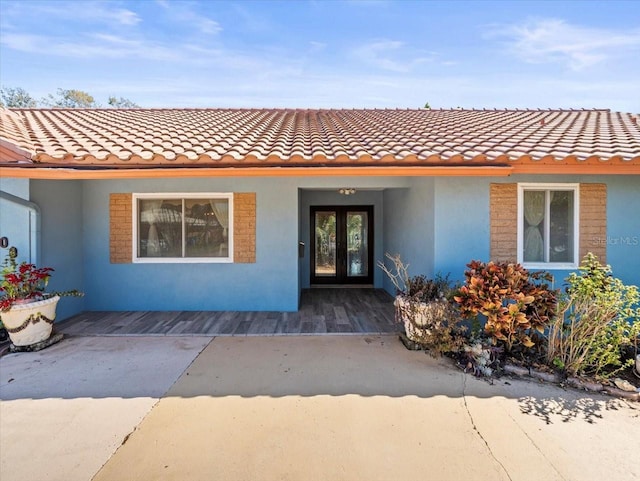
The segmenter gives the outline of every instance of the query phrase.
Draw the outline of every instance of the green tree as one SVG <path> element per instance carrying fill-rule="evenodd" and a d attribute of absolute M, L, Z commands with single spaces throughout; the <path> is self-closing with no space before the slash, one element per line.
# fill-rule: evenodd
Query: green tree
<path fill-rule="evenodd" d="M 0 88 L 0 107 L 9 108 L 34 108 L 38 106 L 37 102 L 25 89 L 18 87 L 14 88 L 8 87 Z"/>
<path fill-rule="evenodd" d="M 428 103 L 430 102 L 426 102 L 424 106 L 424 109 L 426 109 L 430 110 L 431 108 L 430 104 Z"/>
<path fill-rule="evenodd" d="M 101 106 L 88 92 L 75 89 L 57 89 L 57 93 L 55 96 L 51 94 L 43 98 L 39 102 L 35 99 L 24 89 L 20 87 L 2 87 L 0 90 L 0 107 L 7 108 L 36 108 L 40 107 L 77 108 L 96 108 Z M 108 99 L 108 106 L 114 108 L 139 108 L 139 105 L 129 99 L 122 97 L 110 96 Z"/>
<path fill-rule="evenodd" d="M 118 98 L 114 96 L 110 96 L 108 100 L 109 107 L 118 108 L 139 108 L 140 106 L 132 101 L 126 98 L 120 97 Z"/>
<path fill-rule="evenodd" d="M 94 97 L 84 91 L 73 89 L 63 89 L 59 88 L 55 97 L 51 94 L 50 94 L 42 100 L 42 104 L 49 107 L 72 108 L 94 108 L 98 106 L 94 99 Z"/>

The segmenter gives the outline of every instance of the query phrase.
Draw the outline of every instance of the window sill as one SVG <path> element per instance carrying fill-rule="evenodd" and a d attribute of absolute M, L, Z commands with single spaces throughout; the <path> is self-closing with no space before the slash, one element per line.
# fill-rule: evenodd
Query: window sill
<path fill-rule="evenodd" d="M 578 268 L 578 264 L 572 263 L 546 263 L 540 262 L 538 263 L 522 263 L 523 267 L 529 270 L 574 270 Z"/>
<path fill-rule="evenodd" d="M 133 258 L 132 262 L 140 264 L 192 264 L 196 263 L 207 264 L 213 264 L 232 263 L 234 262 L 232 258 Z"/>

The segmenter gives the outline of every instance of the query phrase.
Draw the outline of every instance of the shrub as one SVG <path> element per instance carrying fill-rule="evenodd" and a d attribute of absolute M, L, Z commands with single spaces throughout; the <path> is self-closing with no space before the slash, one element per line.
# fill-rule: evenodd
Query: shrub
<path fill-rule="evenodd" d="M 385 255 L 392 263 L 393 267 L 389 268 L 382 262 L 378 262 L 378 266 L 382 269 L 392 282 L 396 289 L 396 295 L 412 298 L 413 301 L 426 303 L 432 301 L 444 299 L 451 295 L 453 291 L 448 275 L 444 276 L 438 273 L 434 279 L 430 279 L 423 275 L 409 276 L 408 269 L 409 265 L 403 263 L 399 254 L 393 255 L 386 253 Z"/>
<path fill-rule="evenodd" d="M 414 276 L 409 279 L 408 283 L 407 296 L 418 302 L 429 302 L 446 299 L 452 290 L 449 279 L 449 275 L 443 276 L 438 273 L 434 279 L 430 279 L 423 275 Z"/>
<path fill-rule="evenodd" d="M 519 264 L 503 262 L 493 262 L 485 263 L 474 260 L 467 265 L 468 269 L 465 273 L 465 283 L 454 296 L 462 315 L 468 318 L 476 318 L 480 314 L 486 317 L 485 331 L 494 344 L 503 343 L 507 353 L 511 352 L 514 346 L 521 345 L 527 348 L 534 347 L 534 332 L 543 333 L 552 320 L 556 312 L 557 292 L 551 289 L 547 283 L 551 278 L 550 274 L 543 272 L 531 273 Z"/>
<path fill-rule="evenodd" d="M 408 338 L 424 347 L 432 356 L 437 357 L 445 353 L 456 351 L 460 349 L 463 343 L 463 337 L 464 327 L 460 325 L 461 317 L 451 300 L 454 290 L 449 280 L 449 276 L 436 275 L 435 279 L 430 279 L 423 275 L 409 277 L 408 270 L 408 265 L 404 264 L 399 255 L 392 256 L 385 254 L 394 266 L 390 270 L 382 261 L 378 264 L 391 280 L 396 288 L 396 321 L 404 324 L 406 333 Z"/>
<path fill-rule="evenodd" d="M 558 305 L 558 315 L 549 330 L 547 353 L 547 362 L 571 375 L 586 373 L 602 377 L 609 377 L 628 365 L 622 358 L 623 349 L 635 343 L 640 333 L 640 309 L 638 305 L 640 298 L 637 287 L 625 285 L 621 280 L 612 276 L 610 266 L 601 264 L 593 254 L 589 253 L 583 259 L 578 273 L 571 273 L 566 280 L 567 286 Z M 628 363 L 634 363 L 631 358 Z"/>

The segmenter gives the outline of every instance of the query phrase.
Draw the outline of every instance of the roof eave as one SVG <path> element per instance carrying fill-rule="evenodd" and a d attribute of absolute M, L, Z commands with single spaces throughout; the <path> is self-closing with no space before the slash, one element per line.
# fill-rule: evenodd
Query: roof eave
<path fill-rule="evenodd" d="M 535 174 L 558 175 L 640 175 L 640 162 L 630 162 L 611 164 L 613 163 L 600 162 L 602 163 L 582 164 L 524 164 L 514 165 L 512 174 Z"/>
<path fill-rule="evenodd" d="M 331 177 L 354 176 L 457 176 L 488 176 L 505 177 L 511 175 L 513 167 L 504 165 L 498 166 L 390 166 L 290 167 L 225 167 L 209 168 L 205 167 L 161 168 L 148 168 L 82 169 L 66 167 L 36 167 L 22 168 L 10 165 L 0 166 L 0 177 L 11 177 L 35 179 L 116 179 L 143 178 L 225 177 L 317 177 L 322 176 Z"/>

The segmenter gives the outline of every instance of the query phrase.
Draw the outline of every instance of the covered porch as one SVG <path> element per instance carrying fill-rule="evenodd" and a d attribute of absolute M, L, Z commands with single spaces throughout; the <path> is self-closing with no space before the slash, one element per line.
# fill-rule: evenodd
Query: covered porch
<path fill-rule="evenodd" d="M 300 309 L 296 312 L 238 311 L 86 311 L 55 325 L 58 331 L 68 335 L 93 336 L 212 336 L 285 335 L 316 334 L 381 334 L 399 332 L 402 327 L 394 323 L 394 309 L 392 296 L 382 289 L 360 288 L 315 288 L 302 290 Z"/>

